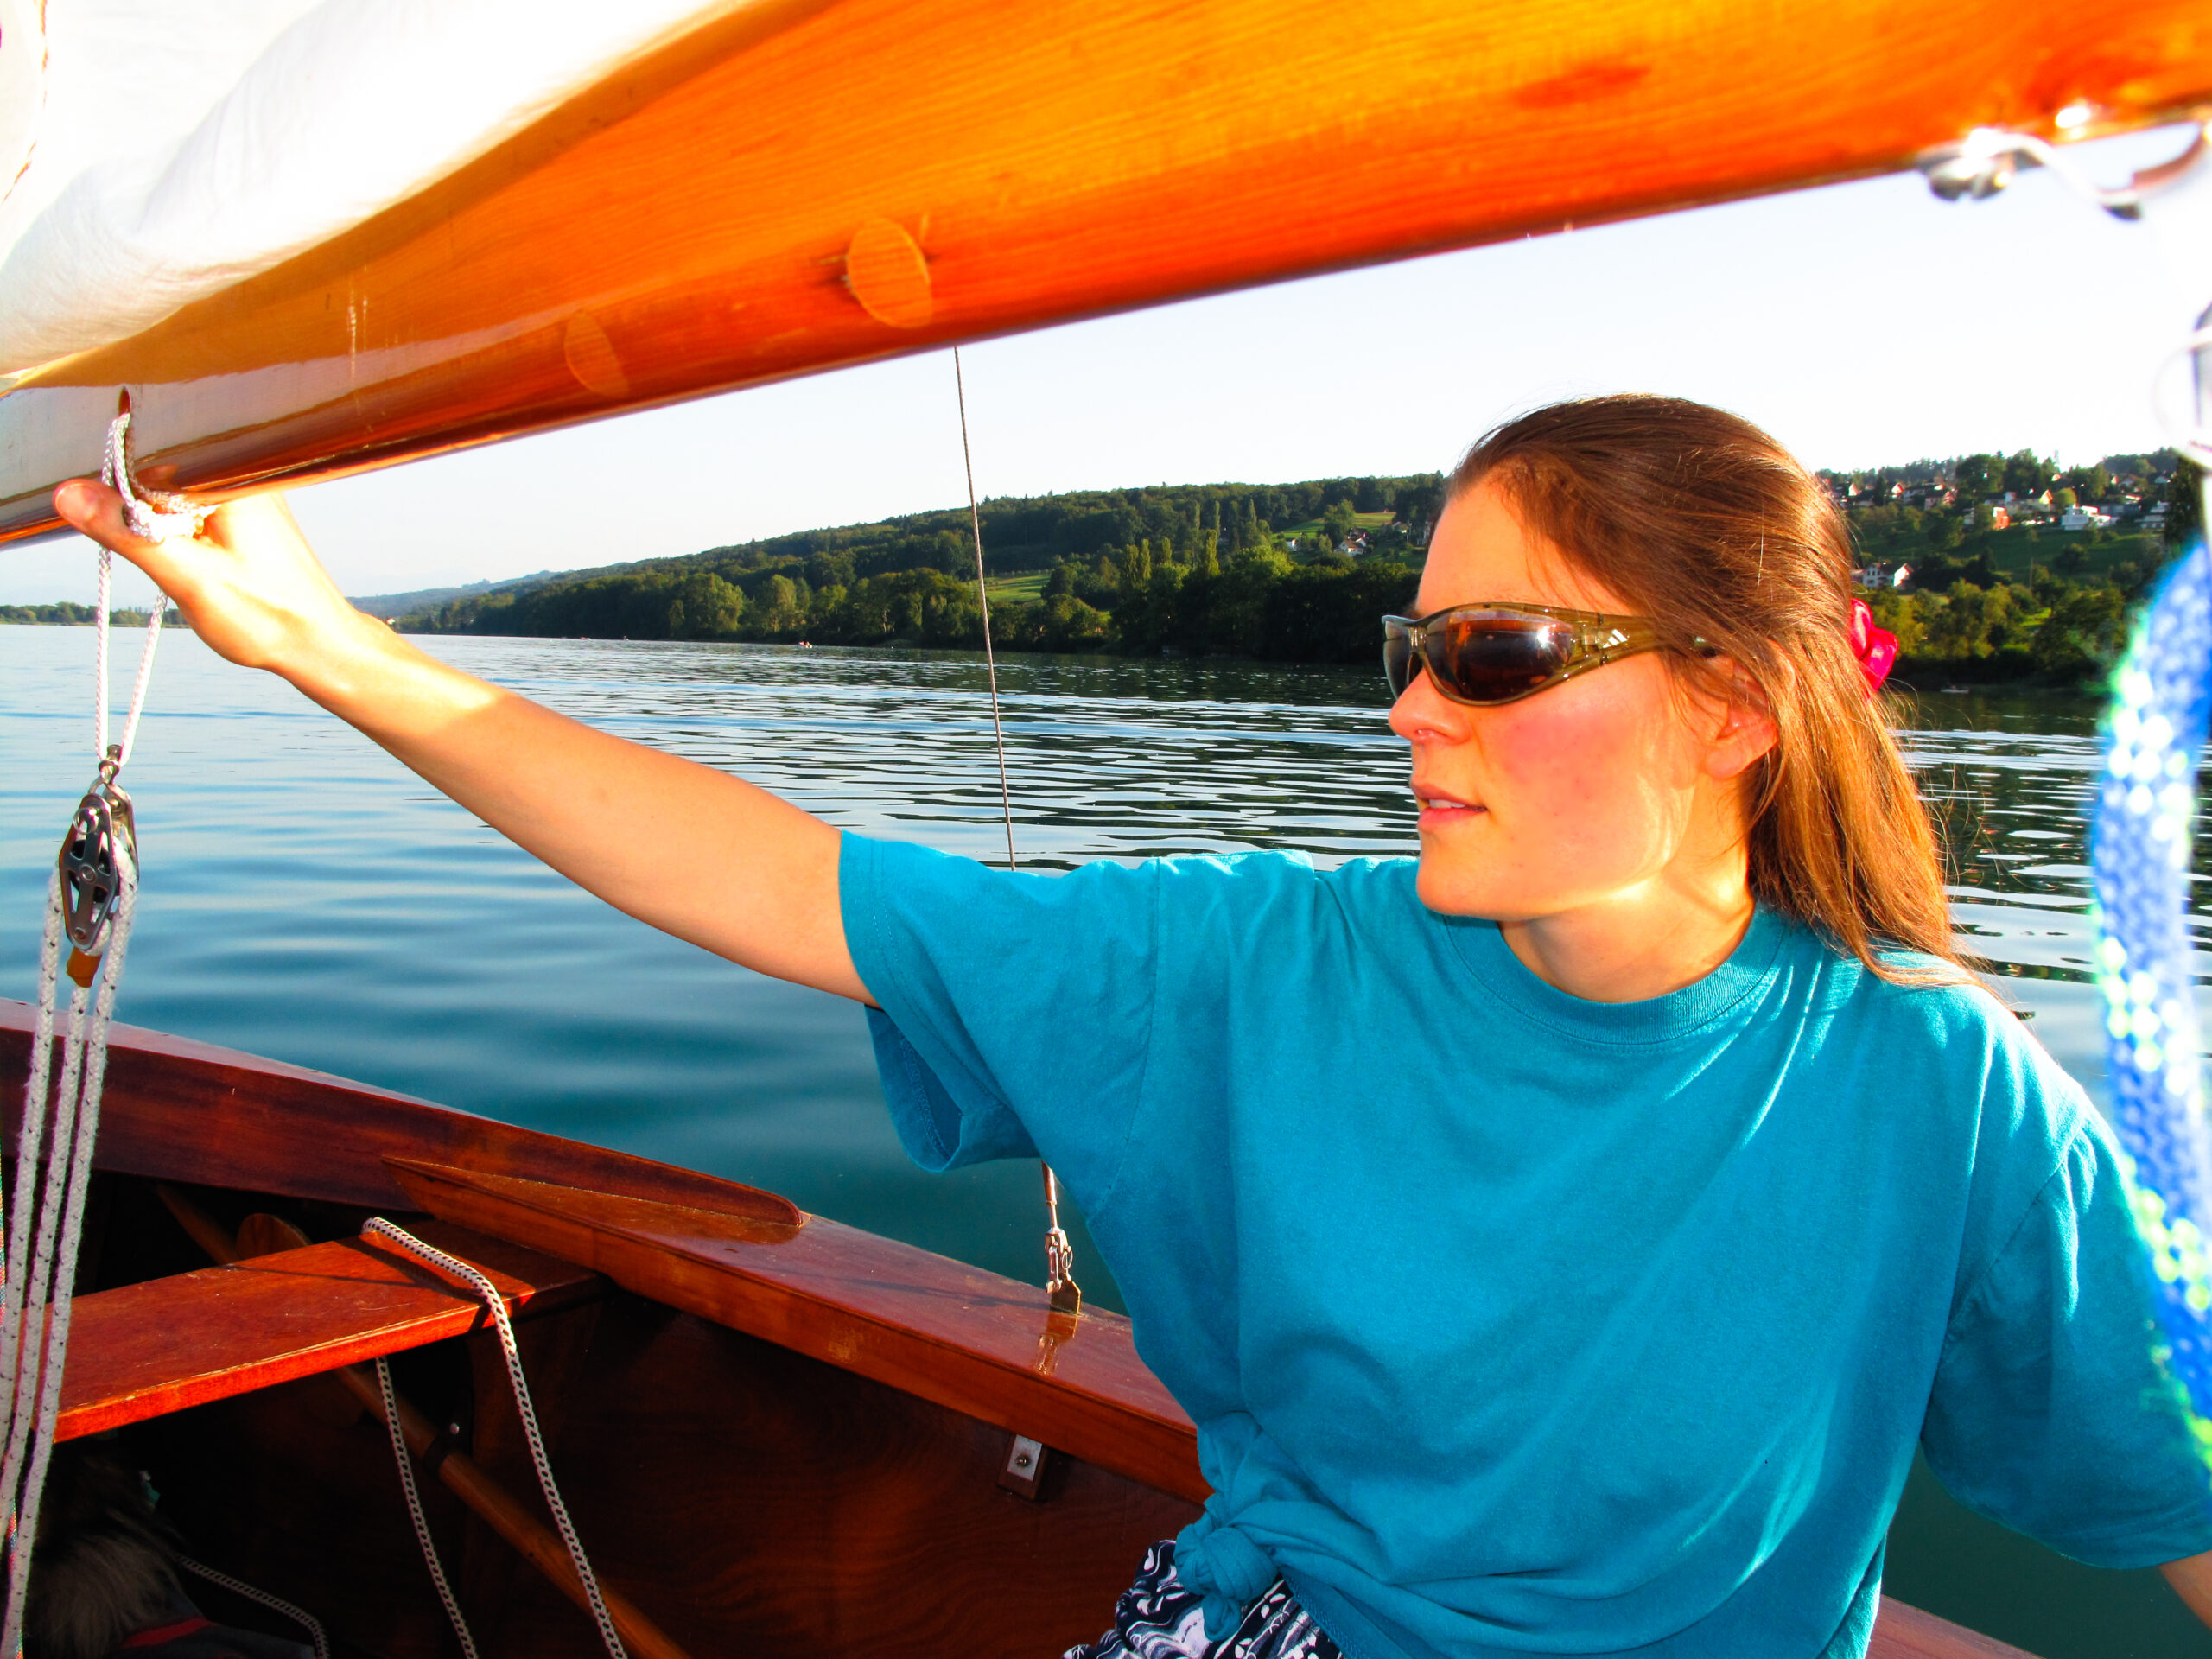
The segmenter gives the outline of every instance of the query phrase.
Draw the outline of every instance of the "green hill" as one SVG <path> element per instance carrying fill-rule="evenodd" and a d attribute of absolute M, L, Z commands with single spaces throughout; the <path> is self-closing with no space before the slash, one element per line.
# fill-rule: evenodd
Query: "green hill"
<path fill-rule="evenodd" d="M 1402 477 L 1350 477 L 1274 486 L 1199 485 L 991 499 L 979 508 L 986 567 L 991 579 L 994 638 L 1008 649 L 1221 652 L 1297 660 L 1363 660 L 1376 652 L 1376 617 L 1410 601 L 1427 537 L 1441 505 L 1441 477 L 1432 474 Z M 693 556 L 532 578 L 436 599 L 399 613 L 404 631 L 546 636 L 975 646 L 982 643 L 972 532 L 964 507 L 717 547 Z"/>

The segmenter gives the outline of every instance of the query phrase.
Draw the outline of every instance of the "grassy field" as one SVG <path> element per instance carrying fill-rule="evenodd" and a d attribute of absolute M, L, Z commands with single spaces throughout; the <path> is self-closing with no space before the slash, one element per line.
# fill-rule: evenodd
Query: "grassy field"
<path fill-rule="evenodd" d="M 1356 520 L 1363 528 L 1371 531 L 1379 529 L 1389 524 L 1395 517 L 1394 512 L 1385 511 L 1354 514 Z M 1275 532 L 1280 537 L 1301 537 L 1319 532 L 1322 522 L 1317 518 L 1296 525 L 1276 528 Z"/>
<path fill-rule="evenodd" d="M 988 583 L 987 591 L 990 600 L 1012 602 L 1034 601 L 1040 598 L 1049 573 L 1037 571 L 991 578 Z"/>
<path fill-rule="evenodd" d="M 2156 571 L 2165 561 L 2158 535 L 2108 531 L 2101 544 L 2089 545 L 2089 531 L 2067 532 L 2047 527 L 2011 527 L 1991 534 L 1988 543 L 1992 562 L 2001 576 L 2009 581 L 2026 582 L 2031 561 L 2038 580 L 2054 575 L 2077 580 L 2101 578 L 2121 563 L 2133 563 L 2145 575 Z M 1892 543 L 1873 542 L 1862 548 L 1862 555 L 1886 564 L 1917 563 L 1929 550 L 1916 540 Z M 1980 545 L 1970 534 L 1965 544 L 1947 555 L 1954 559 L 1968 560 L 1975 556 Z M 2062 556 L 2075 547 L 2084 555 L 2080 569 L 2069 570 L 2061 563 Z"/>

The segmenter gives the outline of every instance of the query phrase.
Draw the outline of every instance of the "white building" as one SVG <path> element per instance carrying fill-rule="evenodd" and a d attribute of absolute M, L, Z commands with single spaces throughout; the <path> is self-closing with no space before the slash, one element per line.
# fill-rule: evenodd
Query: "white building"
<path fill-rule="evenodd" d="M 2110 526 L 2114 521 L 2113 518 L 2087 505 L 2078 505 L 2065 511 L 2059 519 L 2059 529 L 2070 531 Z"/>

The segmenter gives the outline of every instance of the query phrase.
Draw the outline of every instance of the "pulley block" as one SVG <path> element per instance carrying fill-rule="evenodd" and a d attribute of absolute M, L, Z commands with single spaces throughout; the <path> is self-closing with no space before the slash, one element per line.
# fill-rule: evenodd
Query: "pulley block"
<path fill-rule="evenodd" d="M 78 977 L 79 962 L 94 963 L 105 953 L 127 874 L 135 878 L 137 850 L 130 798 L 104 774 L 80 800 L 64 838 L 59 859 L 66 934 L 76 954 L 71 963 L 72 978 Z"/>

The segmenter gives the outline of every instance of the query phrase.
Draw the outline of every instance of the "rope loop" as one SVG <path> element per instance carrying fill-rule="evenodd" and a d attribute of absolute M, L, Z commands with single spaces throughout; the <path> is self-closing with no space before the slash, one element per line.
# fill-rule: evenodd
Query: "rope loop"
<path fill-rule="evenodd" d="M 123 499 L 126 526 L 140 539 L 155 542 L 197 536 L 215 508 L 194 505 L 186 496 L 135 486 L 129 457 L 128 436 L 132 417 L 127 408 L 114 417 L 108 429 L 101 474 L 103 482 L 118 490 Z"/>
<path fill-rule="evenodd" d="M 505 1299 L 488 1276 L 473 1264 L 431 1245 L 378 1216 L 364 1223 L 362 1236 L 384 1238 L 433 1268 L 466 1283 L 486 1307 L 496 1327 L 528 1446 L 551 1516 L 570 1557 L 610 1659 L 628 1659 L 576 1529 L 557 1489 L 529 1391 Z M 389 1426 L 411 1516 L 429 1569 L 468 1659 L 475 1659 L 475 1649 L 440 1564 L 416 1492 L 411 1461 L 399 1423 L 399 1414 L 386 1363 L 380 1358 L 378 1366 Z"/>
<path fill-rule="evenodd" d="M 296 1605 L 182 1554 L 174 1557 L 176 1564 L 198 1578 L 271 1610 L 299 1624 L 309 1636 L 316 1659 L 330 1659 L 326 1630 L 317 1618 Z"/>

